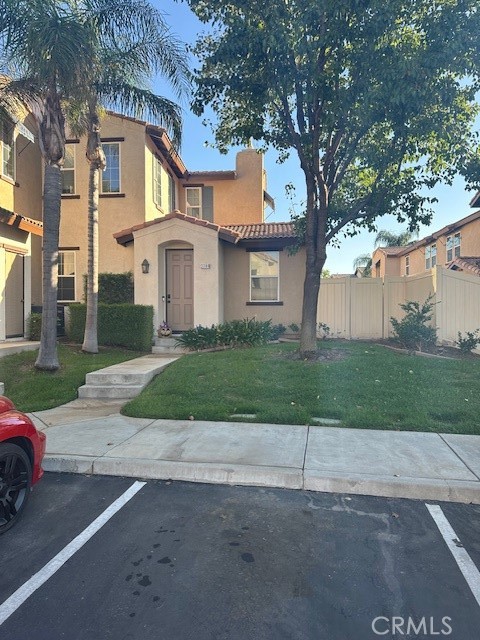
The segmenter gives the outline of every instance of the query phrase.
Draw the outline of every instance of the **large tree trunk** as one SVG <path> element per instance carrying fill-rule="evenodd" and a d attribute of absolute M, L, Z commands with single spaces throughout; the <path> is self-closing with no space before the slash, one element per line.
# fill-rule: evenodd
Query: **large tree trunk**
<path fill-rule="evenodd" d="M 90 164 L 89 173 L 88 229 L 88 257 L 86 322 L 82 350 L 91 353 L 98 353 L 98 255 L 99 251 L 98 232 L 99 214 L 98 216 L 100 171 L 106 167 L 106 161 L 101 142 L 100 133 L 100 121 L 94 103 L 90 108 L 89 114 L 90 126 L 88 135 L 86 157 Z"/>
<path fill-rule="evenodd" d="M 300 354 L 303 359 L 312 359 L 316 357 L 317 351 L 317 313 L 321 279 L 321 275 L 325 260 L 320 259 L 312 260 L 307 246 L 306 272 L 304 281 L 301 328 L 300 339 Z"/>
<path fill-rule="evenodd" d="M 317 312 L 322 270 L 326 260 L 326 243 L 327 195 L 325 190 L 321 191 L 313 173 L 305 169 L 307 195 L 305 243 L 306 255 L 306 270 L 304 283 L 300 340 L 300 356 L 305 359 L 314 359 L 317 354 Z"/>
<path fill-rule="evenodd" d="M 57 370 L 59 366 L 57 351 L 57 297 L 58 275 L 58 251 L 61 199 L 61 171 L 59 165 L 46 163 L 45 168 L 43 204 L 44 202 L 43 223 L 43 301 L 41 339 L 39 352 L 35 365 L 36 369 L 49 370 Z"/>

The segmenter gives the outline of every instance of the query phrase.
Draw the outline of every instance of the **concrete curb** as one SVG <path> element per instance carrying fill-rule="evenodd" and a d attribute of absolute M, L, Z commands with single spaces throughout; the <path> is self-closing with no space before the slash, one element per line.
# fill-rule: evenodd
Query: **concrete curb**
<path fill-rule="evenodd" d="M 293 468 L 253 466 L 196 462 L 182 462 L 163 460 L 133 459 L 102 457 L 95 460 L 93 464 L 93 474 L 135 477 L 219 484 L 279 487 L 291 489 L 301 489 L 303 485 L 302 470 Z"/>
<path fill-rule="evenodd" d="M 118 458 L 105 456 L 100 457 L 48 454 L 44 460 L 43 467 L 45 471 L 142 478 L 218 484 L 284 488 L 333 493 L 340 493 L 384 497 L 480 504 L 480 483 L 457 480 L 428 479 L 420 478 L 397 478 L 393 477 L 329 472 L 322 475 L 317 471 L 286 467 L 255 466 L 200 462 L 183 462 L 164 460 Z"/>
<path fill-rule="evenodd" d="M 480 504 L 480 483 L 457 480 L 431 479 L 419 478 L 399 478 L 395 477 L 353 474 L 346 475 L 339 473 L 330 472 L 324 475 L 319 475 L 318 471 L 304 470 L 304 489 L 313 491 L 377 496 L 382 497 L 415 499 L 422 500 L 434 500 L 451 502 Z"/>

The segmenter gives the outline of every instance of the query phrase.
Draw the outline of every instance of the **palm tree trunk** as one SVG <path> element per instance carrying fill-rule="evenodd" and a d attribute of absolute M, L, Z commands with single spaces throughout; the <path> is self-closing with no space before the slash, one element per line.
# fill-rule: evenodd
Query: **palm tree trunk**
<path fill-rule="evenodd" d="M 87 143 L 86 158 L 90 165 L 89 174 L 88 226 L 88 261 L 87 284 L 87 304 L 85 329 L 82 350 L 89 353 L 98 353 L 98 254 L 99 250 L 98 235 L 98 217 L 100 172 L 106 167 L 106 161 L 102 146 L 100 135 L 100 121 L 96 101 L 89 106 L 89 129 Z"/>
<path fill-rule="evenodd" d="M 99 188 L 100 170 L 97 163 L 91 161 L 89 171 L 89 194 L 88 217 L 88 260 L 87 283 L 87 299 L 86 320 L 83 345 L 82 350 L 89 353 L 98 353 L 98 249 L 98 218 Z"/>
<path fill-rule="evenodd" d="M 45 168 L 43 201 L 44 205 L 43 222 L 44 237 L 43 242 L 43 302 L 42 317 L 41 340 L 39 352 L 35 365 L 37 369 L 53 371 L 59 369 L 59 364 L 57 352 L 57 298 L 58 276 L 58 252 L 61 198 L 61 170 L 57 164 L 46 163 Z"/>

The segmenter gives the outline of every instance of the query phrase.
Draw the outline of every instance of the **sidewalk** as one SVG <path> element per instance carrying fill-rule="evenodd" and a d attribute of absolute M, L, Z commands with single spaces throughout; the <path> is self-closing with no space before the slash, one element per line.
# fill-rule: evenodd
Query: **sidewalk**
<path fill-rule="evenodd" d="M 140 419 L 122 416 L 119 412 L 124 401 L 79 399 L 58 408 L 30 414 L 39 428 L 47 432 L 47 453 L 43 467 L 48 471 L 97 474 L 200 482 L 277 487 L 393 497 L 480 503 L 480 436 L 350 429 L 334 427 L 263 424 Z"/>

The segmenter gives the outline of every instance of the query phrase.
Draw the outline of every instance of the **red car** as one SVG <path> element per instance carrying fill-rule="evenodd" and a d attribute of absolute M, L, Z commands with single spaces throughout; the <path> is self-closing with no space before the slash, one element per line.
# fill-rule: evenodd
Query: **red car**
<path fill-rule="evenodd" d="M 17 522 L 26 505 L 31 488 L 43 475 L 41 464 L 45 451 L 46 437 L 44 433 L 38 431 L 28 416 L 16 410 L 13 404 L 8 398 L 0 396 L 0 534 L 4 533 Z"/>

